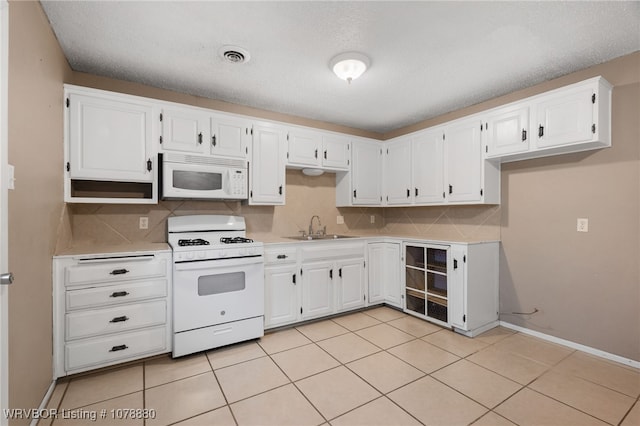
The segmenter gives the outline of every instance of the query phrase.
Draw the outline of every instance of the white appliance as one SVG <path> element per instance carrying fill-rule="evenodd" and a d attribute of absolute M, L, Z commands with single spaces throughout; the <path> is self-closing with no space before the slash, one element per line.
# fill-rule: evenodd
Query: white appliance
<path fill-rule="evenodd" d="M 161 187 L 160 194 L 162 199 L 247 199 L 248 186 L 247 173 L 248 169 L 247 162 L 243 160 L 226 159 L 201 156 L 170 153 L 159 154 L 160 170 L 160 181 Z"/>
<path fill-rule="evenodd" d="M 264 277 L 263 244 L 246 238 L 245 218 L 234 216 L 210 215 L 172 217 L 168 219 L 168 241 L 173 250 L 173 358 L 213 348 L 264 336 Z"/>

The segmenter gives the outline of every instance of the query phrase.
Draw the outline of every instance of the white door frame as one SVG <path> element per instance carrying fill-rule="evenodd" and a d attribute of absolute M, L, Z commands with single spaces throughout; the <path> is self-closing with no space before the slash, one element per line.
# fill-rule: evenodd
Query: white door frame
<path fill-rule="evenodd" d="M 7 0 L 0 0 L 0 122 L 0 273 L 8 272 L 8 206 L 7 202 L 8 196 L 7 176 L 8 134 L 8 50 L 9 45 L 8 41 L 9 35 L 8 26 L 9 20 L 8 11 L 9 5 Z M 2 410 L 9 408 L 9 400 L 8 393 L 9 387 L 8 370 L 8 289 L 6 285 L 0 285 L 0 426 L 7 426 L 7 420 Z"/>

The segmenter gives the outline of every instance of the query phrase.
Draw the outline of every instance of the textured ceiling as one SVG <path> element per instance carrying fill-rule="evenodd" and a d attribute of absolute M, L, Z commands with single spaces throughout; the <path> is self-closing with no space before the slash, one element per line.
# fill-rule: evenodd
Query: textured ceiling
<path fill-rule="evenodd" d="M 364 2 L 338 2 L 151 1 L 41 1 L 72 69 L 273 111 L 384 133 L 451 111 L 640 50 L 640 2 Z M 361 51 L 371 58 L 371 69 L 350 85 L 334 76 L 327 65 L 334 55 L 347 51 Z M 243 65 L 224 62 L 217 54 L 222 45 L 237 45 L 251 52 L 251 60 Z"/>

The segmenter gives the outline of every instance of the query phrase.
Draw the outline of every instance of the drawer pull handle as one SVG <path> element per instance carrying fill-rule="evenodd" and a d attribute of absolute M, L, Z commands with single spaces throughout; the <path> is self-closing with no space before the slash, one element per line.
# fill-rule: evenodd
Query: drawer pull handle
<path fill-rule="evenodd" d="M 111 320 L 110 319 L 110 323 L 113 323 L 124 322 L 130 319 L 126 316 L 119 316 L 121 317 L 116 317 Z"/>
<path fill-rule="evenodd" d="M 277 256 L 277 259 L 285 259 L 289 256 L 282 254 L 281 254 Z"/>
<path fill-rule="evenodd" d="M 125 274 L 129 272 L 129 270 L 122 268 L 124 269 L 116 269 L 110 272 L 109 274 L 114 275 L 120 275 Z"/>
<path fill-rule="evenodd" d="M 114 292 L 108 297 L 121 297 L 129 295 L 130 293 L 126 291 L 117 291 L 119 292 Z"/>
<path fill-rule="evenodd" d="M 114 346 L 108 351 L 111 352 L 115 352 L 124 350 L 128 349 L 128 346 L 123 344 L 123 345 Z"/>

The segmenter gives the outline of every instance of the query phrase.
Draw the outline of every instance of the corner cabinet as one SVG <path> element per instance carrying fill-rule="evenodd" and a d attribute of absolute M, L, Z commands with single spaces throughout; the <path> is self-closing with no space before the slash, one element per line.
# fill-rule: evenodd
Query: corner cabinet
<path fill-rule="evenodd" d="M 351 167 L 349 172 L 340 173 L 336 173 L 336 207 L 353 206 L 381 206 L 383 198 L 382 195 L 383 145 L 378 141 L 366 139 L 354 139 L 351 144 Z"/>
<path fill-rule="evenodd" d="M 403 246 L 404 292 L 402 296 L 404 312 L 444 326 L 452 327 L 457 331 L 468 336 L 474 336 L 496 326 L 498 322 L 498 255 L 499 243 L 495 242 L 460 244 L 454 244 L 422 242 L 405 242 Z"/>
<path fill-rule="evenodd" d="M 285 205 L 285 192 L 286 130 L 282 127 L 268 123 L 260 123 L 253 126 L 249 182 L 249 205 Z"/>
<path fill-rule="evenodd" d="M 66 202 L 139 203 L 157 203 L 157 194 L 155 188 L 157 170 L 156 151 L 152 145 L 154 129 L 153 123 L 154 105 L 143 98 L 65 85 L 65 176 L 64 189 Z"/>
<path fill-rule="evenodd" d="M 130 361 L 171 351 L 171 250 L 147 252 L 115 253 L 75 256 L 60 256 L 53 259 L 54 367 L 55 378 Z"/>

